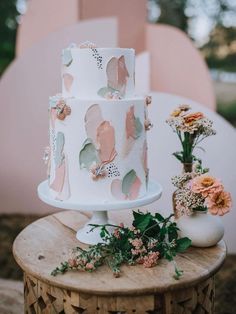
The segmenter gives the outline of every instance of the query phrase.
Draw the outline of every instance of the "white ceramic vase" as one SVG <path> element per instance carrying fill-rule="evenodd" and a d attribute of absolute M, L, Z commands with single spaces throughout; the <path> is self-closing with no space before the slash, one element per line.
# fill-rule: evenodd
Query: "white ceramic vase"
<path fill-rule="evenodd" d="M 208 247 L 216 245 L 223 237 L 224 233 L 224 228 L 220 217 L 209 214 L 205 211 L 195 211 L 192 215 L 188 216 L 182 216 L 176 220 L 177 225 L 180 230 L 179 233 L 180 237 L 189 237 L 192 241 L 192 246 L 199 247 Z"/>

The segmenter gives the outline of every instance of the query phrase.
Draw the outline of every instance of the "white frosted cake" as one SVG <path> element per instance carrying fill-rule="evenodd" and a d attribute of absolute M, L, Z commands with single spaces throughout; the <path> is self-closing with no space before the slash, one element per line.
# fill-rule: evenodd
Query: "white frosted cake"
<path fill-rule="evenodd" d="M 79 47 L 72 45 L 62 51 L 62 94 L 50 97 L 49 104 L 50 136 L 50 148 L 48 152 L 48 178 L 50 194 L 55 200 L 77 202 L 88 202 L 91 198 L 93 202 L 107 202 L 117 200 L 132 200 L 145 196 L 148 180 L 146 131 L 150 126 L 147 116 L 147 106 L 150 102 L 150 97 L 135 97 L 134 88 L 135 53 L 133 49 L 113 48 L 97 48 L 90 44 L 84 44 Z"/>

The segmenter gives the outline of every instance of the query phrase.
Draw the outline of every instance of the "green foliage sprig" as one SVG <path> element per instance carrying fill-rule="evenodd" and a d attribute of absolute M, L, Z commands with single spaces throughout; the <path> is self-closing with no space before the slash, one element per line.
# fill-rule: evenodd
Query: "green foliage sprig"
<path fill-rule="evenodd" d="M 133 225 L 129 228 L 124 226 L 123 224 L 117 225 L 108 224 L 104 225 L 91 225 L 91 232 L 96 228 L 100 228 L 100 234 L 103 242 L 90 246 L 87 250 L 78 247 L 73 250 L 73 256 L 54 269 L 51 274 L 54 276 L 60 273 L 64 273 L 70 270 L 82 270 L 91 272 L 95 270 L 100 266 L 106 264 L 110 267 L 115 277 L 120 277 L 122 263 L 130 265 L 141 264 L 145 267 L 152 267 L 157 265 L 160 258 L 164 258 L 174 263 L 175 272 L 174 276 L 177 280 L 182 275 L 182 271 L 178 269 L 174 259 L 177 253 L 184 252 L 191 244 L 191 240 L 187 238 L 179 238 L 176 223 L 172 221 L 173 214 L 165 218 L 159 213 L 154 214 L 133 211 Z M 111 227 L 113 231 L 109 231 Z"/>

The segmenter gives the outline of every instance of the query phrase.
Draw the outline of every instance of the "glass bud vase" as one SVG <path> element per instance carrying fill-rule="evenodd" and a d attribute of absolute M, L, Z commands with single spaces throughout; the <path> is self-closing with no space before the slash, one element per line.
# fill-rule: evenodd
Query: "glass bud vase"
<path fill-rule="evenodd" d="M 220 217 L 209 214 L 205 211 L 196 211 L 190 216 L 185 215 L 175 220 L 179 229 L 180 229 L 179 234 L 182 237 L 189 237 L 192 241 L 192 246 L 199 247 L 208 247 L 216 245 L 223 237 L 224 233 L 224 228 Z"/>

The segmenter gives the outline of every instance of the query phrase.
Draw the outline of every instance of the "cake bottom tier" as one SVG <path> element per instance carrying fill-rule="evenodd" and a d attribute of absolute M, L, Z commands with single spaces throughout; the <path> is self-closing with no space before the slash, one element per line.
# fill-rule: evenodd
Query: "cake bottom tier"
<path fill-rule="evenodd" d="M 64 98 L 56 96 L 50 98 L 49 114 L 50 126 L 50 153 L 48 173 L 50 192 L 54 199 L 62 201 L 69 200 L 75 202 L 85 202 L 90 200 L 101 202 L 139 198 L 145 196 L 148 179 L 147 156 L 147 146 L 145 126 L 146 107 L 144 98 L 137 98 L 122 100 L 94 100 L 70 98 Z"/>

